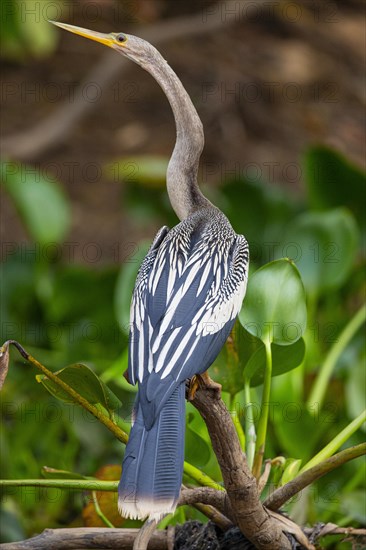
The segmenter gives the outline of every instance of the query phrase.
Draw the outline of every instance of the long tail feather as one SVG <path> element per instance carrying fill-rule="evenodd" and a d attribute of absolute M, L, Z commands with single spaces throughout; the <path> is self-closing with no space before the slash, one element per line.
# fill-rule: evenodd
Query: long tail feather
<path fill-rule="evenodd" d="M 144 422 L 141 406 L 137 404 L 137 412 L 136 419 L 131 431 L 130 438 L 127 445 L 122 468 L 122 475 L 119 487 L 119 497 L 118 504 L 121 515 L 134 519 L 143 519 L 147 517 L 158 520 L 165 514 L 174 512 L 179 496 L 182 478 L 184 454 L 185 410 L 185 384 L 181 384 L 175 390 L 156 419 L 150 430 L 146 429 Z"/>

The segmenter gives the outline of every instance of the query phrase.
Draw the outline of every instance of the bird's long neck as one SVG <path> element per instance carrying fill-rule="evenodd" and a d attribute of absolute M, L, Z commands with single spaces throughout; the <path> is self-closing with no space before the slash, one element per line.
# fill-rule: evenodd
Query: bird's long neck
<path fill-rule="evenodd" d="M 144 67 L 156 80 L 165 92 L 173 111 L 176 125 L 176 144 L 168 166 L 167 175 L 167 188 L 171 204 L 181 221 L 197 210 L 212 205 L 201 192 L 197 183 L 198 166 L 204 143 L 204 137 L 202 123 L 190 98 L 177 76 L 157 50 L 152 48 L 152 61 Z"/>

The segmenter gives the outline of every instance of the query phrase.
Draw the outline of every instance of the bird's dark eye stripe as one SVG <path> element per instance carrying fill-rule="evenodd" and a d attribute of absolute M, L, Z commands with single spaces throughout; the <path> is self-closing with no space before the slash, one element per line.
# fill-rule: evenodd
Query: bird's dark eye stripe
<path fill-rule="evenodd" d="M 127 39 L 127 38 L 124 34 L 120 33 L 122 34 L 117 35 L 116 40 L 121 43 L 125 42 Z"/>

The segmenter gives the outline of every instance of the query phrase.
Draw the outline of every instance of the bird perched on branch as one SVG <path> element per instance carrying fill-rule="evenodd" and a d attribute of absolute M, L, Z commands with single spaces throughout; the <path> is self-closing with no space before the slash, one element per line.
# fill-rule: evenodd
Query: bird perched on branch
<path fill-rule="evenodd" d="M 249 257 L 248 245 L 244 237 L 235 233 L 225 215 L 202 194 L 197 183 L 198 166 L 204 142 L 202 123 L 188 95 L 179 79 L 158 51 L 148 42 L 135 36 L 121 33 L 104 34 L 61 23 L 55 23 L 62 28 L 106 45 L 132 60 L 151 74 L 163 89 L 173 110 L 176 126 L 176 143 L 167 170 L 167 190 L 172 206 L 181 222 L 173 228 L 163 227 L 156 236 L 137 276 L 131 307 L 128 378 L 132 384 L 138 384 L 138 391 L 133 413 L 134 421 L 125 453 L 119 490 L 119 510 L 124 517 L 159 520 L 165 514 L 174 512 L 178 501 L 182 479 L 184 456 L 185 408 L 185 381 L 197 375 L 203 375 L 214 361 L 224 344 L 240 311 L 246 288 Z"/>

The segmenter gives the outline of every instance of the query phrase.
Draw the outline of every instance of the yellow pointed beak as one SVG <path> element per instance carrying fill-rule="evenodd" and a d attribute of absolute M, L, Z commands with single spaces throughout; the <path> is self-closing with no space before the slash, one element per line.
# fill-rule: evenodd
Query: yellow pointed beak
<path fill-rule="evenodd" d="M 48 21 L 51 23 L 61 28 L 73 33 L 87 38 L 103 44 L 110 47 L 114 44 L 114 38 L 112 35 L 100 33 L 95 31 L 90 30 L 68 24 L 52 21 Z"/>

